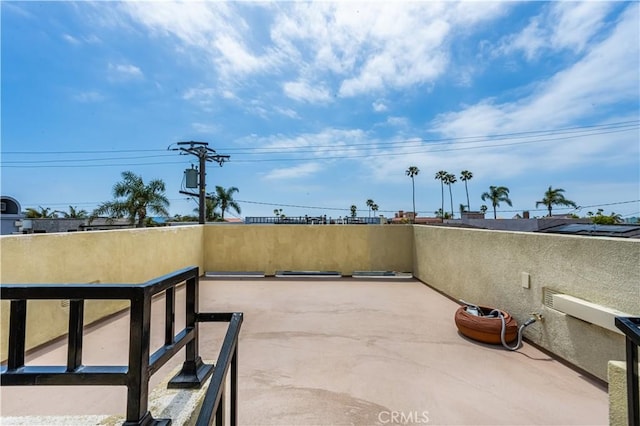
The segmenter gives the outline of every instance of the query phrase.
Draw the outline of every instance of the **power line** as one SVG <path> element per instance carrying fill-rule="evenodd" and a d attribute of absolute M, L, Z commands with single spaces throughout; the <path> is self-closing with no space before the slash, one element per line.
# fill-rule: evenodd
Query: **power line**
<path fill-rule="evenodd" d="M 640 121 L 630 121 L 624 122 L 612 123 L 608 125 L 603 125 L 585 126 L 583 130 L 576 130 L 583 128 L 577 127 L 555 130 L 548 130 L 519 132 L 481 136 L 475 136 L 429 139 L 424 138 L 399 140 L 383 142 L 370 142 L 349 144 L 346 148 L 362 146 L 370 146 L 377 147 L 381 145 L 389 145 L 427 143 L 431 145 L 446 144 L 453 142 L 460 143 L 476 143 L 497 140 L 529 138 L 541 136 L 551 136 L 559 134 L 575 133 L 579 131 L 586 132 L 593 132 L 599 129 L 604 130 L 618 129 L 627 130 L 631 130 L 639 127 Z M 225 148 L 225 150 L 232 151 L 240 151 L 236 154 L 263 154 L 261 153 L 245 153 L 241 151 L 248 149 L 255 150 L 273 151 L 285 149 L 300 152 L 307 152 L 305 151 L 299 151 L 294 147 L 261 147 L 259 148 Z M 336 149 L 336 144 L 329 144 L 325 145 L 308 145 L 303 148 L 327 148 Z M 584 136 L 596 135 L 600 133 L 588 133 Z M 290 152 L 288 151 L 275 151 L 278 152 Z"/>
<path fill-rule="evenodd" d="M 498 144 L 469 147 L 448 148 L 440 149 L 430 149 L 426 145 L 422 150 L 406 152 L 388 152 L 377 154 L 368 153 L 359 155 L 337 156 L 326 156 L 322 158 L 315 157 L 299 158 L 258 159 L 252 160 L 248 159 L 235 161 L 236 163 L 259 162 L 267 162 L 306 161 L 315 160 L 313 161 L 360 158 L 382 157 L 407 155 L 438 152 L 464 151 L 468 150 L 494 148 L 511 146 L 515 146 L 527 144 L 549 142 L 561 140 L 571 139 L 583 136 L 582 134 L 577 136 L 544 139 Z M 587 135 L 589 136 L 612 133 L 616 133 L 627 130 L 616 130 Z"/>
<path fill-rule="evenodd" d="M 480 149 L 487 149 L 538 143 L 542 143 L 606 134 L 625 132 L 634 129 L 626 128 L 621 129 L 616 129 L 569 136 L 496 144 L 483 145 L 468 147 L 452 147 L 440 149 L 431 149 L 430 146 L 425 146 L 418 151 L 388 152 L 376 154 L 372 153 L 368 153 L 356 155 L 346 155 L 326 156 L 322 158 L 314 157 L 290 158 L 272 158 L 235 160 L 236 163 L 275 162 L 304 161 L 322 161 L 361 158 L 397 156 L 419 154 L 424 153 L 443 152 L 460 151 Z M 172 164 L 178 164 L 174 162 L 131 163 L 109 164 L 75 165 L 40 165 L 41 163 L 73 161 L 97 161 L 100 159 L 84 160 L 48 160 L 21 162 L 17 161 L 11 162 L 2 162 L 3 167 L 14 168 L 29 168 L 34 166 L 24 164 L 38 164 L 38 167 L 109 167 L 161 165 Z M 293 150 L 286 154 L 292 153 L 317 152 L 315 151 L 297 151 Z M 358 152 L 357 148 L 352 148 L 346 147 L 342 150 L 352 150 Z M 4 165 L 6 163 L 15 163 L 23 165 Z M 129 157 L 132 158 L 149 158 L 147 157 Z M 480 143 L 476 141 L 468 143 Z M 166 157 L 163 155 L 157 157 Z"/>
<path fill-rule="evenodd" d="M 22 161 L 3 161 L 2 164 L 31 164 L 54 163 L 79 162 L 101 161 L 120 160 L 144 159 L 148 158 L 169 157 L 175 157 L 170 154 L 165 154 L 163 155 L 140 156 L 128 157 L 122 157 L 100 158 L 78 159 L 66 159 L 44 160 Z"/>
<path fill-rule="evenodd" d="M 167 161 L 165 162 L 139 163 L 128 163 L 106 164 L 93 164 L 75 165 L 71 164 L 51 165 L 6 165 L 2 164 L 3 168 L 68 168 L 75 168 L 98 167 L 118 167 L 141 166 L 166 165 L 175 164 L 184 164 L 184 162 L 178 161 Z"/>
<path fill-rule="evenodd" d="M 640 124 L 640 119 L 603 124 L 578 126 L 554 129 L 538 130 L 506 133 L 487 135 L 481 135 L 446 138 L 432 138 L 408 139 L 376 143 L 370 143 L 352 144 L 352 146 L 384 144 L 394 144 L 424 142 L 455 142 L 469 139 L 492 140 L 499 140 L 507 138 L 532 137 L 542 134 L 554 135 L 552 134 L 572 133 L 583 130 L 590 131 L 593 129 L 605 129 L 621 127 L 638 127 Z M 129 152 L 133 153 L 140 152 L 166 152 L 166 150 L 156 149 L 127 149 L 123 150 L 93 150 L 71 151 L 4 151 L 3 155 L 12 154 L 26 154 L 31 155 L 46 154 L 44 155 L 73 154 L 122 153 Z M 246 149 L 259 149 L 263 150 L 282 149 L 282 147 L 238 148 L 227 147 L 220 148 L 218 149 L 229 151 L 242 151 Z M 311 145 L 308 147 L 323 148 L 335 148 L 335 144 L 329 144 L 325 145 Z"/>
<path fill-rule="evenodd" d="M 145 152 L 164 152 L 167 150 L 161 149 L 129 149 L 125 150 L 93 150 L 71 151 L 3 151 L 2 155 L 13 154 L 43 155 L 76 154 L 94 154 L 105 153 L 110 154 L 132 152 L 130 153 Z"/>
<path fill-rule="evenodd" d="M 362 146 L 377 147 L 381 145 L 391 145 L 425 143 L 432 145 L 455 142 L 462 143 L 476 143 L 494 140 L 516 139 L 589 132 L 583 136 L 588 136 L 602 134 L 597 130 L 609 130 L 616 129 L 621 131 L 632 130 L 640 125 L 640 120 L 635 120 L 596 125 L 590 125 L 553 129 L 516 132 L 488 135 L 481 135 L 445 138 L 425 138 L 388 141 L 367 142 L 350 144 L 347 148 Z M 154 149 L 140 150 L 94 150 L 72 151 L 4 151 L 3 155 L 26 154 L 31 155 L 89 154 L 112 153 L 166 152 L 164 150 Z M 235 151 L 239 154 L 247 155 L 264 154 L 250 151 L 260 150 L 273 153 L 296 151 L 296 147 L 272 147 L 238 148 L 228 147 L 223 149 L 227 151 Z M 335 149 L 335 144 L 318 145 L 308 145 L 303 148 L 330 148 Z M 145 158 L 143 157 L 128 157 L 132 158 Z M 298 150 L 297 152 L 308 152 Z"/>
<path fill-rule="evenodd" d="M 241 200 L 236 200 L 237 202 L 242 203 L 273 206 L 278 207 L 302 208 L 306 209 L 319 210 L 326 210 L 347 211 L 351 210 L 348 208 L 323 207 L 317 206 L 309 206 L 289 204 L 279 203 L 273 203 L 253 201 Z"/>

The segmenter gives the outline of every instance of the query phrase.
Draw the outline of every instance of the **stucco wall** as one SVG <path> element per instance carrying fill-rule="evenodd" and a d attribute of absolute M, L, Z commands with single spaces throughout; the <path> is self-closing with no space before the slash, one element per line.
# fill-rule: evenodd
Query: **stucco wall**
<path fill-rule="evenodd" d="M 186 266 L 197 265 L 202 271 L 261 271 L 273 275 L 276 270 L 336 270 L 348 275 L 355 270 L 384 270 L 411 271 L 413 247 L 411 226 L 383 226 L 363 225 L 359 226 L 253 225 L 207 225 L 71 233 L 67 234 L 36 234 L 1 237 L 0 282 L 5 283 L 128 283 L 142 282 Z M 27 348 L 32 348 L 51 339 L 65 334 L 67 330 L 67 312 L 59 301 L 29 301 Z M 86 324 L 128 306 L 126 302 L 111 301 L 87 302 L 85 309 Z M 2 332 L 5 337 L 8 321 L 8 302 L 2 302 Z M 2 339 L 0 346 L 2 359 L 6 358 L 6 339 Z"/>
<path fill-rule="evenodd" d="M 0 237 L 0 281 L 4 284 L 39 283 L 140 283 L 187 266 L 203 266 L 202 238 L 203 230 L 200 226 L 176 227 L 87 232 L 63 234 L 37 234 Z M 27 350 L 67 332 L 68 312 L 60 301 L 31 301 L 28 306 L 27 337 Z M 117 301 L 87 301 L 85 308 L 85 324 L 127 307 L 129 302 Z M 0 341 L 0 356 L 6 360 L 9 301 L 3 301 L 1 315 L 3 337 Z"/>
<path fill-rule="evenodd" d="M 568 316 L 543 304 L 543 291 L 544 287 L 633 315 L 640 315 L 640 240 L 584 237 L 529 233 L 420 226 L 415 226 L 415 244 L 414 275 L 427 284 L 454 298 L 507 310 L 521 322 L 527 319 L 532 311 L 544 314 L 544 321 L 528 327 L 525 336 L 535 343 L 602 379 L 607 381 L 607 361 L 612 360 L 625 360 L 624 339 L 622 335 Z M 522 288 L 521 272 L 530 273 L 530 289 Z"/>
<path fill-rule="evenodd" d="M 204 246 L 205 258 L 204 263 L 206 271 L 259 271 L 272 276 L 277 270 L 334 270 L 346 275 L 358 270 L 391 270 L 405 272 L 412 272 L 413 232 L 410 225 L 234 225 L 217 226 L 205 226 Z"/>
<path fill-rule="evenodd" d="M 543 305 L 543 291 L 545 287 L 631 314 L 640 315 L 640 240 L 579 237 L 544 234 L 462 229 L 437 226 L 385 225 L 208 225 L 58 234 L 38 234 L 0 237 L 0 280 L 3 284 L 22 283 L 142 282 L 189 265 L 197 265 L 204 271 L 260 271 L 270 275 L 279 270 L 336 270 L 348 275 L 357 270 L 389 270 L 413 272 L 416 277 L 453 298 L 499 307 L 510 312 L 522 323 L 531 312 L 542 312 L 546 321 L 528 327 L 525 335 L 535 343 L 604 380 L 607 380 L 607 361 L 625 359 L 623 336 L 570 317 Z M 44 307 L 31 310 L 28 328 L 28 348 L 66 333 L 66 313 L 59 302 L 37 302 Z M 122 308 L 122 304 L 104 303 L 86 308 L 88 321 Z M 7 337 L 8 310 L 6 303 L 2 307 L 2 335 Z M 530 289 L 521 287 L 521 272 L 530 273 Z M 6 357 L 6 337 L 1 345 L 2 357 Z"/>

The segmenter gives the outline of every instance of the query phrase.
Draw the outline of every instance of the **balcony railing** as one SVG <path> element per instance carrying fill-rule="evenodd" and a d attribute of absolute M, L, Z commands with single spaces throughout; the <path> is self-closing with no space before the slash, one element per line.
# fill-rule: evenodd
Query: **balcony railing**
<path fill-rule="evenodd" d="M 121 385 L 127 387 L 127 408 L 125 425 L 170 424 L 171 419 L 154 419 L 148 409 L 149 380 L 151 376 L 185 346 L 185 361 L 180 372 L 170 380 L 168 388 L 199 388 L 213 374 L 198 420 L 198 425 L 210 424 L 213 419 L 220 425 L 224 420 L 224 384 L 227 373 L 231 370 L 231 412 L 229 416 L 231 425 L 235 425 L 237 421 L 237 349 L 239 333 L 243 317 L 241 313 L 200 313 L 198 307 L 199 268 L 190 266 L 142 284 L 76 284 L 66 285 L 44 284 L 4 284 L 0 286 L 1 300 L 10 300 L 9 338 L 7 364 L 0 369 L 1 386 L 38 385 Z M 82 364 L 83 334 L 84 322 L 83 317 L 85 300 L 129 300 L 130 305 L 128 365 L 86 366 Z M 27 300 L 42 300 L 69 300 L 69 324 L 68 331 L 67 364 L 56 366 L 25 366 Z M 198 336 L 198 322 L 229 322 L 216 367 L 204 363 L 199 355 Z M 153 296 L 162 292 L 165 297 L 164 345 L 150 355 L 151 304 Z M 186 328 L 175 334 L 175 290 L 183 281 L 186 286 Z"/>
<path fill-rule="evenodd" d="M 640 404 L 638 366 L 638 348 L 640 345 L 640 317 L 615 317 L 615 325 L 626 335 L 626 353 L 627 387 L 628 417 L 628 422 L 629 426 L 636 426 L 640 424 Z"/>
<path fill-rule="evenodd" d="M 246 217 L 244 221 L 245 224 L 291 224 L 314 225 L 341 224 L 380 224 L 381 220 L 380 217 L 343 217 L 335 218 L 324 216 L 313 217 L 309 216 L 299 216 L 295 217 L 283 216 L 279 216 L 275 217 Z"/>

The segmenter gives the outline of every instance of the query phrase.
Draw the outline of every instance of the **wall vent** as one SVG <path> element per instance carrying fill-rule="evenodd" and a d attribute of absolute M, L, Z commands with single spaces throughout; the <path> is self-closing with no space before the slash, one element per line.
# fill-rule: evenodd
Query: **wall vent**
<path fill-rule="evenodd" d="M 548 307 L 554 309 L 554 301 L 553 296 L 559 294 L 563 294 L 560 292 L 547 287 L 543 287 L 543 304 Z"/>

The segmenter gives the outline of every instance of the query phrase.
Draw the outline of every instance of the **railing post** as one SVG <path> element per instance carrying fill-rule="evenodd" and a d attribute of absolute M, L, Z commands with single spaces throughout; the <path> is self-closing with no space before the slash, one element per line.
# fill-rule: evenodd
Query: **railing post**
<path fill-rule="evenodd" d="M 82 363 L 83 332 L 84 322 L 84 300 L 80 299 L 75 300 L 70 300 L 69 311 L 68 341 L 67 356 L 67 371 L 73 371 L 80 367 Z"/>
<path fill-rule="evenodd" d="M 9 370 L 14 370 L 23 366 L 24 366 L 25 356 L 26 323 L 27 305 L 27 300 L 12 300 L 10 304 L 10 320 L 9 333 L 8 356 L 7 366 Z"/>
<path fill-rule="evenodd" d="M 216 411 L 215 422 L 216 426 L 224 426 L 225 422 L 225 411 L 226 399 L 225 397 L 226 393 L 223 388 L 220 401 Z M 223 386 L 224 388 L 224 383 Z"/>
<path fill-rule="evenodd" d="M 151 298 L 151 293 L 140 287 L 131 299 L 130 314 L 129 359 L 127 375 L 127 412 L 125 426 L 157 424 L 148 410 L 148 388 L 150 375 L 149 370 L 150 338 Z"/>
<path fill-rule="evenodd" d="M 638 369 L 638 348 L 640 345 L 640 317 L 615 317 L 615 326 L 624 333 L 626 342 L 626 373 L 627 393 L 628 415 L 628 424 L 631 426 L 637 426 L 640 422 L 640 399 Z"/>
<path fill-rule="evenodd" d="M 238 371 L 238 345 L 236 345 L 231 361 L 230 398 L 230 426 L 237 426 L 237 410 L 238 406 L 237 399 L 237 393 L 238 387 L 237 383 Z"/>
<path fill-rule="evenodd" d="M 627 336 L 626 341 L 627 378 L 628 410 L 628 425 L 635 426 L 640 424 L 640 407 L 638 389 L 639 385 L 638 366 L 638 346 Z"/>
<path fill-rule="evenodd" d="M 171 287 L 166 290 L 165 295 L 166 299 L 165 304 L 165 340 L 164 344 L 169 345 L 173 343 L 175 336 L 175 287 Z"/>
<path fill-rule="evenodd" d="M 186 344 L 185 350 L 186 358 L 181 371 L 170 380 L 168 384 L 168 388 L 199 388 L 208 378 L 213 373 L 214 365 L 204 364 L 198 352 L 199 348 L 198 323 L 197 318 L 199 293 L 198 295 L 199 278 L 197 274 L 195 276 L 186 280 L 186 329 L 193 330 L 194 335 L 193 339 Z"/>

